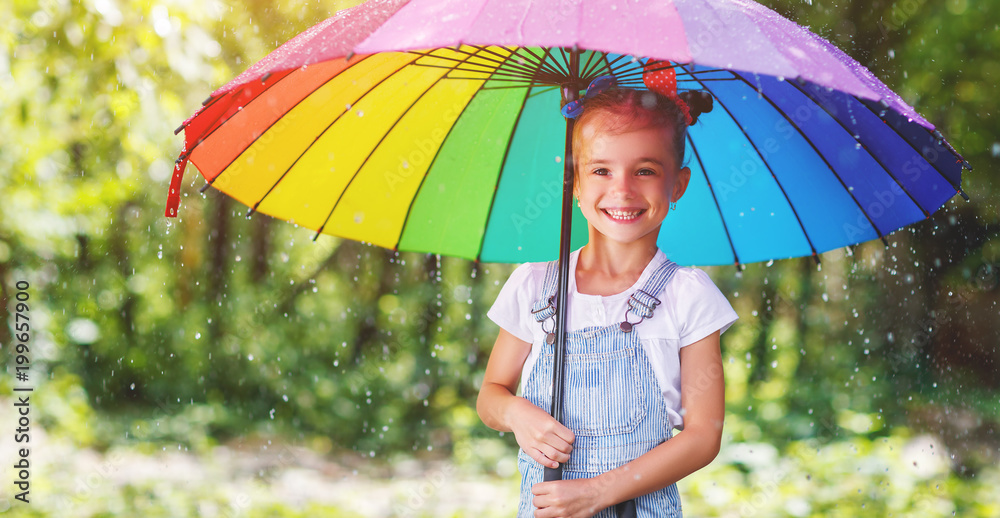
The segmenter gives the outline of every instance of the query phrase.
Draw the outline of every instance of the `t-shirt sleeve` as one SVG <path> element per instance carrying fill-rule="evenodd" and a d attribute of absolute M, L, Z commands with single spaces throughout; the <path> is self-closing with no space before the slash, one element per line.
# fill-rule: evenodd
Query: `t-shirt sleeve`
<path fill-rule="evenodd" d="M 518 338 L 528 343 L 532 343 L 532 332 L 530 314 L 531 305 L 533 304 L 536 286 L 533 277 L 533 263 L 525 263 L 514 270 L 501 290 L 487 315 L 490 319 L 500 327 Z"/>
<path fill-rule="evenodd" d="M 700 340 L 716 331 L 725 332 L 739 317 L 729 302 L 705 272 L 696 268 L 691 270 L 691 275 L 686 276 L 687 283 L 684 287 L 685 298 L 689 303 L 680 305 L 678 309 L 679 323 L 680 347 L 687 346 Z"/>

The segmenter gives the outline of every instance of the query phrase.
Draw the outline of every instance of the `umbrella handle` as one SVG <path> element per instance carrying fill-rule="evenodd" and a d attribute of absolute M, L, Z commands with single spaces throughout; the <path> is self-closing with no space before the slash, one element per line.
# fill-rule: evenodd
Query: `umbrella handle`
<path fill-rule="evenodd" d="M 553 468 L 545 467 L 543 475 L 543 481 L 549 481 L 562 480 L 562 469 L 563 465 L 561 463 L 557 468 Z"/>
<path fill-rule="evenodd" d="M 619 503 L 615 506 L 615 510 L 616 514 L 619 518 L 636 518 L 637 516 L 636 504 L 634 499 Z"/>

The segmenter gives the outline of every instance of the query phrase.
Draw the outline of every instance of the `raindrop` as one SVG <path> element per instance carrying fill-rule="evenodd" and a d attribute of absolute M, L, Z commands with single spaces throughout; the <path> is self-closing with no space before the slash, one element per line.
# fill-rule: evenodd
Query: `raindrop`
<path fill-rule="evenodd" d="M 130 385 L 130 389 L 134 390 L 135 388 L 135 383 L 133 383 Z"/>
<path fill-rule="evenodd" d="M 195 337 L 196 340 L 200 339 L 201 335 L 201 333 L 200 332 L 196 332 Z"/>
<path fill-rule="evenodd" d="M 248 354 L 248 360 L 253 362 L 254 358 L 253 354 Z"/>

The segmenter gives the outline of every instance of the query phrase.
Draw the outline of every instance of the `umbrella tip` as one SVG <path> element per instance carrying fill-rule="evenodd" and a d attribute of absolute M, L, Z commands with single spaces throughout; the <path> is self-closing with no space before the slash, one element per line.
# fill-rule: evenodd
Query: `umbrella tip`
<path fill-rule="evenodd" d="M 245 218 L 249 220 L 254 213 L 255 213 L 257 207 L 257 203 L 252 207 L 250 207 L 245 215 Z"/>
<path fill-rule="evenodd" d="M 812 257 L 817 265 L 821 265 L 821 260 L 819 256 L 819 255 L 814 252 L 812 255 Z"/>
<path fill-rule="evenodd" d="M 959 190 L 958 188 L 958 193 L 966 202 L 970 201 L 970 197 L 960 188 Z"/>
<path fill-rule="evenodd" d="M 209 182 L 207 183 L 199 189 L 200 194 L 201 193 L 203 193 L 211 186 L 211 182 Z"/>
<path fill-rule="evenodd" d="M 203 101 L 202 104 L 204 106 L 208 104 L 213 101 L 214 97 L 210 95 L 210 96 Z"/>
<path fill-rule="evenodd" d="M 890 245 L 886 237 L 885 236 L 881 236 L 880 238 L 885 247 L 889 249 Z"/>

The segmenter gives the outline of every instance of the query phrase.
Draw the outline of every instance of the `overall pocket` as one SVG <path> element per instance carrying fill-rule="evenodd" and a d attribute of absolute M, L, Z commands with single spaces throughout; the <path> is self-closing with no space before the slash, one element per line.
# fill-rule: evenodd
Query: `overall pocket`
<path fill-rule="evenodd" d="M 603 436 L 630 433 L 636 429 L 647 413 L 640 376 L 641 372 L 638 356 L 641 352 L 637 346 L 610 352 L 566 355 L 565 374 L 566 395 L 564 401 L 564 420 L 567 427 L 579 436 Z"/>

